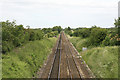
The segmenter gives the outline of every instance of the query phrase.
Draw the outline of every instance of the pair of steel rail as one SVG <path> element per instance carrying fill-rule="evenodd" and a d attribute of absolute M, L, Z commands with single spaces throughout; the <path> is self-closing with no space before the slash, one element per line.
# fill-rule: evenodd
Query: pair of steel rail
<path fill-rule="evenodd" d="M 57 43 L 56 51 L 55 52 L 52 65 L 48 76 L 48 80 L 52 79 L 53 77 L 52 78 L 53 71 L 52 70 L 54 69 L 55 65 L 54 65 L 57 57 L 59 56 L 58 61 L 59 59 L 58 64 L 58 68 L 57 66 L 58 71 L 58 75 L 57 73 L 55 78 L 58 78 L 58 80 L 60 79 L 60 68 L 61 56 L 61 46 L 62 44 L 61 35 L 60 33 L 59 39 Z M 56 70 L 56 72 L 57 72 L 57 71 Z"/>

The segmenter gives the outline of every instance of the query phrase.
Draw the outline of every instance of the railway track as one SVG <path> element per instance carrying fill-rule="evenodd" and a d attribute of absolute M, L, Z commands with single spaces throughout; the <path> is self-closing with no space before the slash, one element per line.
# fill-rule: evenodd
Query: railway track
<path fill-rule="evenodd" d="M 57 48 L 55 53 L 54 57 L 53 61 L 54 60 L 51 67 L 50 72 L 48 76 L 48 78 L 49 80 L 53 78 L 58 78 L 59 80 L 60 76 L 59 78 L 60 74 L 59 76 L 60 72 L 60 67 L 61 53 L 61 42 L 62 44 L 61 37 L 61 33 L 60 35 L 60 39 L 59 39 Z"/>
<path fill-rule="evenodd" d="M 65 35 L 64 34 L 63 32 L 63 36 L 65 41 L 64 42 L 66 43 L 65 48 L 66 52 L 67 60 L 68 63 L 70 76 L 71 80 L 73 79 L 71 78 L 81 78 L 81 77 L 80 73 L 76 64 L 76 62 L 72 53 L 71 48 L 70 46 L 69 48 L 69 44 Z"/>
<path fill-rule="evenodd" d="M 43 76 L 42 74 L 41 78 L 47 78 L 48 80 L 55 79 L 60 80 L 58 79 L 64 78 L 71 80 L 76 79 L 74 78 L 79 78 L 79 80 L 83 78 L 81 76 L 80 67 L 78 67 L 82 65 L 79 65 L 80 61 L 77 61 L 80 59 L 76 59 L 75 51 L 74 51 L 73 47 L 71 47 L 70 43 L 64 33 L 65 32 L 61 32 L 61 33 L 57 42 L 57 44 L 55 52 L 52 54 L 50 54 L 54 56 L 52 57 L 51 58 L 48 62 L 43 72 L 42 71 Z M 84 66 L 82 66 L 83 68 L 81 69 L 84 69 Z M 84 71 L 87 72 L 87 71 L 88 70 Z"/>

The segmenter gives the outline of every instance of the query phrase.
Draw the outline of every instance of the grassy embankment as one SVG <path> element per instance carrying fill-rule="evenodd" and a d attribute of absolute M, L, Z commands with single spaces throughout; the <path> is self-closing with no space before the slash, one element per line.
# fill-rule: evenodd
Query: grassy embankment
<path fill-rule="evenodd" d="M 36 41 L 30 42 L 21 47 L 17 48 L 14 50 L 10 52 L 5 55 L 2 55 L 2 77 L 5 78 L 31 78 L 36 75 L 37 70 L 43 65 L 44 59 L 45 61 L 49 53 L 51 53 L 52 48 L 54 45 L 57 39 L 55 38 L 50 38 L 48 39 L 43 39 L 39 41 Z"/>
<path fill-rule="evenodd" d="M 87 39 L 83 39 L 79 37 L 69 37 L 70 40 L 76 48 L 80 53 L 85 61 L 88 65 L 96 77 L 101 78 L 117 78 L 118 76 L 118 46 L 113 46 L 101 47 L 97 47 L 89 48 L 85 51 L 82 51 L 82 47 L 85 46 L 84 42 L 88 40 Z"/>

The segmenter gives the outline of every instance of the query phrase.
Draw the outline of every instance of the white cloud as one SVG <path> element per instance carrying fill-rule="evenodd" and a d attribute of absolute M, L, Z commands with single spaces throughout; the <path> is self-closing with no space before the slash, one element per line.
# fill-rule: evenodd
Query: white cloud
<path fill-rule="evenodd" d="M 37 26 L 42 25 L 40 26 L 46 27 L 50 26 L 51 27 L 55 25 L 68 26 L 68 25 L 71 26 L 90 26 L 96 24 L 103 26 L 112 26 L 113 24 L 114 18 L 118 17 L 117 16 L 117 7 L 118 1 L 116 0 L 2 0 L 2 20 L 10 19 L 11 20 L 15 19 L 16 20 L 20 23 L 22 23 L 26 25 Z"/>

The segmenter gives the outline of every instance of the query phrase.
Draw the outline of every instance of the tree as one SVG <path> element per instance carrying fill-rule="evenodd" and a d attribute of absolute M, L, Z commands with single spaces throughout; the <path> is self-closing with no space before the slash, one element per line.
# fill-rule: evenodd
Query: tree
<path fill-rule="evenodd" d="M 69 26 L 68 28 L 69 32 L 71 29 Z"/>
<path fill-rule="evenodd" d="M 107 33 L 106 29 L 97 28 L 93 28 L 95 29 L 92 29 L 90 37 L 90 41 L 91 45 L 95 45 L 96 46 L 100 45 L 105 38 L 107 34 Z"/>
<path fill-rule="evenodd" d="M 79 37 L 77 36 L 84 38 L 89 37 L 91 33 L 91 29 L 87 28 L 80 28 L 76 30 L 75 30 L 73 34 L 74 36 Z"/>
<path fill-rule="evenodd" d="M 54 26 L 52 29 L 52 31 L 58 31 L 59 34 L 62 30 L 61 26 Z"/>
<path fill-rule="evenodd" d="M 114 22 L 115 27 L 119 27 L 120 25 L 120 17 L 117 19 L 115 19 L 115 24 Z"/>
<path fill-rule="evenodd" d="M 29 29 L 30 29 L 30 26 L 29 25 L 25 26 Z"/>

